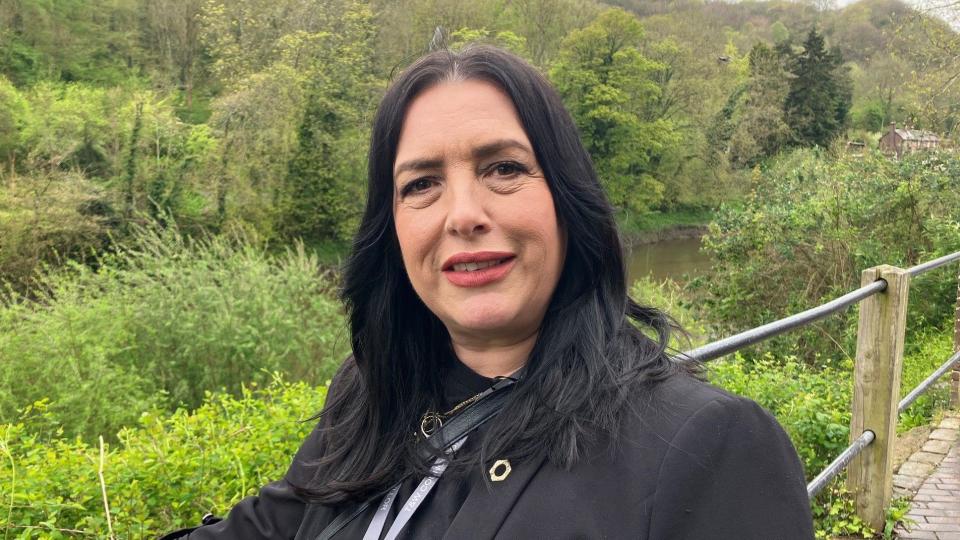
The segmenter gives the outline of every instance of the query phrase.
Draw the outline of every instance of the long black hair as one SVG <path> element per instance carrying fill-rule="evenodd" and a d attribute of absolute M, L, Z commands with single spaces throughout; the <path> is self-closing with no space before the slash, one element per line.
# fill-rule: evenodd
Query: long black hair
<path fill-rule="evenodd" d="M 491 455 L 521 459 L 543 454 L 560 467 L 571 467 L 589 443 L 604 434 L 614 436 L 632 395 L 644 382 L 662 379 L 693 367 L 674 361 L 665 353 L 671 330 L 670 319 L 656 309 L 640 306 L 628 298 L 623 253 L 612 210 L 575 126 L 557 93 L 537 70 L 515 55 L 490 46 L 472 46 L 460 52 L 436 51 L 422 57 L 401 73 L 382 99 L 374 121 L 369 152 L 368 201 L 345 269 L 342 296 L 349 315 L 353 354 L 334 380 L 322 418 L 319 455 L 312 481 L 302 492 L 312 500 L 330 505 L 367 497 L 384 489 L 410 472 L 427 470 L 415 451 L 414 434 L 424 413 L 442 404 L 442 375 L 452 354 L 449 335 L 441 322 L 417 296 L 405 272 L 393 219 L 394 191 L 393 168 L 404 115 L 409 103 L 427 88 L 446 81 L 483 80 L 501 88 L 513 102 L 546 179 L 567 244 L 563 268 L 520 383 L 515 386 L 502 412 L 488 424 L 480 451 L 457 459 L 477 461 Z"/>

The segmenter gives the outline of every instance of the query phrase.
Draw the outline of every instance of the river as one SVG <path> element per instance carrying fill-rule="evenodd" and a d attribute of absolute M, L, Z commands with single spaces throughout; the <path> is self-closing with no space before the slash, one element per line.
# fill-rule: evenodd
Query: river
<path fill-rule="evenodd" d="M 627 249 L 628 278 L 632 281 L 645 276 L 650 276 L 657 281 L 661 281 L 667 278 L 680 279 L 685 273 L 694 276 L 699 275 L 707 271 L 710 267 L 711 260 L 708 255 L 700 251 L 700 238 L 678 238 L 662 240 L 652 243 L 636 245 Z"/>

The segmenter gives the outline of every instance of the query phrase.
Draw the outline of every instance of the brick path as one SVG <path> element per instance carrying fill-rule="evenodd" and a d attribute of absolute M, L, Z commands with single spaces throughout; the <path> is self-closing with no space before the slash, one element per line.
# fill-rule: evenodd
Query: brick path
<path fill-rule="evenodd" d="M 901 468 L 897 475 L 902 488 L 907 483 L 919 484 L 907 517 L 916 523 L 909 526 L 909 531 L 898 527 L 897 538 L 915 540 L 960 540 L 960 442 L 957 437 L 960 432 L 960 417 L 946 417 L 938 429 L 934 430 L 922 450 L 914 454 Z M 921 483 L 918 477 L 910 474 L 932 469 L 936 467 Z M 914 491 L 908 487 L 906 491 Z"/>

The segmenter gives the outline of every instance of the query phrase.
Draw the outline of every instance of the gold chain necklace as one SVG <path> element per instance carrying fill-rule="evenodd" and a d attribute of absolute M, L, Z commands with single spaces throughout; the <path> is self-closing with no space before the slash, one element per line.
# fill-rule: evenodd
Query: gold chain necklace
<path fill-rule="evenodd" d="M 420 433 L 425 437 L 429 437 L 438 430 L 442 426 L 444 421 L 463 408 L 478 400 L 486 391 L 485 390 L 459 403 L 447 412 L 443 413 L 428 411 L 422 416 L 420 426 Z"/>

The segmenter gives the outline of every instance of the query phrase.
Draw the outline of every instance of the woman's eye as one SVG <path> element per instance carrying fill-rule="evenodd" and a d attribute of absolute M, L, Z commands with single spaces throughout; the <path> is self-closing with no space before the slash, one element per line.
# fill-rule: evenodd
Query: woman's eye
<path fill-rule="evenodd" d="M 495 164 L 492 168 L 493 172 L 500 176 L 507 177 L 511 177 L 526 171 L 526 169 L 520 164 L 512 162 L 503 162 Z"/>
<path fill-rule="evenodd" d="M 428 178 L 420 178 L 407 183 L 403 188 L 401 192 L 404 196 L 423 192 L 431 188 L 434 183 L 432 179 Z"/>

